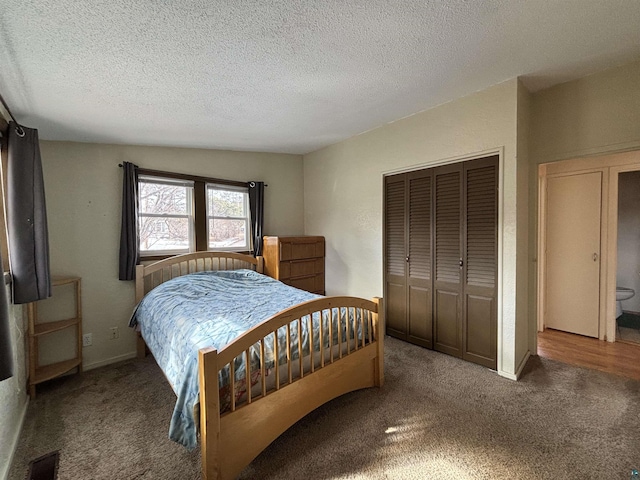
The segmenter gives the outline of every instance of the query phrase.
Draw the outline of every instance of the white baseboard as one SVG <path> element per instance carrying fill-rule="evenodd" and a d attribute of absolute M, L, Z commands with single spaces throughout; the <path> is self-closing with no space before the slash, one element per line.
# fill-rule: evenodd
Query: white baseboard
<path fill-rule="evenodd" d="M 517 370 L 516 375 L 516 379 L 519 379 L 528 361 L 531 356 L 531 352 L 527 351 Z"/>
<path fill-rule="evenodd" d="M 86 371 L 105 366 L 115 363 L 135 358 L 137 354 L 136 351 L 132 352 L 110 358 L 96 362 L 88 364 L 82 364 L 83 371 Z"/>
<path fill-rule="evenodd" d="M 518 379 L 517 375 L 503 371 L 498 371 L 498 374 L 503 377 L 508 379 L 516 381 Z"/>
<path fill-rule="evenodd" d="M 531 355 L 530 351 L 527 352 L 518 367 L 515 374 L 510 373 L 502 371 L 498 371 L 498 374 L 503 377 L 516 381 L 519 379 L 526 364 Z"/>
<path fill-rule="evenodd" d="M 27 395 L 23 409 L 20 415 L 20 419 L 13 439 L 13 443 L 11 447 L 11 452 L 8 459 L 7 465 L 3 467 L 0 466 L 4 471 L 0 471 L 0 479 L 4 480 L 8 480 L 8 476 L 11 469 L 19 441 L 23 428 L 30 399 Z"/>

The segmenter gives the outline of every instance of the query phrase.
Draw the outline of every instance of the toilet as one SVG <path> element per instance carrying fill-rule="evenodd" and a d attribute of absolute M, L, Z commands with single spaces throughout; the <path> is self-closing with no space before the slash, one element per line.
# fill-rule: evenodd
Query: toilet
<path fill-rule="evenodd" d="M 623 313 L 621 303 L 621 301 L 627 300 L 631 298 L 635 295 L 635 291 L 632 288 L 618 287 L 616 289 L 616 318 L 620 317 Z"/>

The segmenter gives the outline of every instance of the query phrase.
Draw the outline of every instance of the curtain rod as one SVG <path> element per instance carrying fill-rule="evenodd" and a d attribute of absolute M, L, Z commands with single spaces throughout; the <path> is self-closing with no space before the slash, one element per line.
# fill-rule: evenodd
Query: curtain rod
<path fill-rule="evenodd" d="M 206 182 L 207 183 L 215 183 L 239 186 L 248 186 L 252 187 L 255 185 L 249 185 L 255 182 L 246 182 L 227 180 L 219 179 L 208 177 L 170 172 L 154 170 L 138 167 L 138 169 L 142 174 L 151 176 L 155 175 L 165 177 L 187 179 Z M 122 168 L 123 164 L 119 163 L 117 167 Z M 266 183 L 263 187 L 269 187 Z"/>
<path fill-rule="evenodd" d="M 17 126 L 16 128 L 16 132 L 20 137 L 24 137 L 25 133 L 24 129 L 22 127 L 19 123 L 14 116 L 11 111 L 1 94 L 0 95 L 0 101 L 8 114 Z"/>

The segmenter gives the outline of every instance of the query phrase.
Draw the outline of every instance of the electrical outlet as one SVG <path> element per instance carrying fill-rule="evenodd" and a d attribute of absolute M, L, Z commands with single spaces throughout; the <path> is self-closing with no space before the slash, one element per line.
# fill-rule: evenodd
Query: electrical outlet
<path fill-rule="evenodd" d="M 119 334 L 118 327 L 111 327 L 110 330 L 110 339 L 115 339 L 119 338 Z"/>
<path fill-rule="evenodd" d="M 92 346 L 92 334 L 90 333 L 86 333 L 88 334 L 83 334 L 82 338 L 83 342 L 83 347 Z"/>

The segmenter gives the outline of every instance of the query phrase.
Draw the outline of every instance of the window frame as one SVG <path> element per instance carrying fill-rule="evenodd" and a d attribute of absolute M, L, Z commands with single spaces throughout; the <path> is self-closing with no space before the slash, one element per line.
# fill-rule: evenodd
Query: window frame
<path fill-rule="evenodd" d="M 208 251 L 207 201 L 206 190 L 206 184 L 236 187 L 249 188 L 248 182 L 229 180 L 186 174 L 141 168 L 137 168 L 138 182 L 141 177 L 154 177 L 175 180 L 185 180 L 193 182 L 193 209 L 195 242 L 191 252 Z M 175 255 L 175 253 L 155 253 L 153 254 L 140 255 L 141 260 L 146 261 L 158 261 Z M 239 253 L 252 254 L 251 245 L 252 232 L 249 230 L 249 246 L 248 250 L 236 249 L 223 250 L 219 249 L 211 249 L 211 251 L 231 251 Z M 247 209 L 249 219 L 250 217 L 250 209 Z M 249 222 L 249 228 L 251 228 L 251 222 Z"/>
<path fill-rule="evenodd" d="M 142 217 L 151 218 L 187 218 L 188 226 L 188 247 L 184 249 L 148 250 L 143 251 L 141 246 L 139 250 L 140 257 L 145 259 L 156 256 L 172 256 L 191 252 L 195 251 L 195 242 L 194 187 L 194 182 L 187 180 L 153 176 L 139 173 L 137 181 L 139 206 L 141 204 L 140 189 L 140 184 L 144 183 L 160 185 L 178 186 L 185 187 L 187 192 L 186 206 L 187 210 L 187 214 L 160 214 L 142 213 L 141 209 L 138 212 L 138 235 L 140 235 L 140 221 Z"/>
<path fill-rule="evenodd" d="M 248 186 L 236 186 L 212 183 L 207 183 L 205 186 L 206 208 L 206 216 L 205 221 L 207 232 L 207 251 L 252 251 L 251 215 L 249 201 L 249 191 Z M 210 240 L 209 231 L 210 220 L 216 219 L 225 220 L 243 220 L 245 224 L 245 243 L 240 250 L 236 247 L 211 247 L 209 241 Z M 240 192 L 243 194 L 243 199 L 245 215 L 241 217 L 221 216 L 211 215 L 209 211 L 209 190 Z"/>

